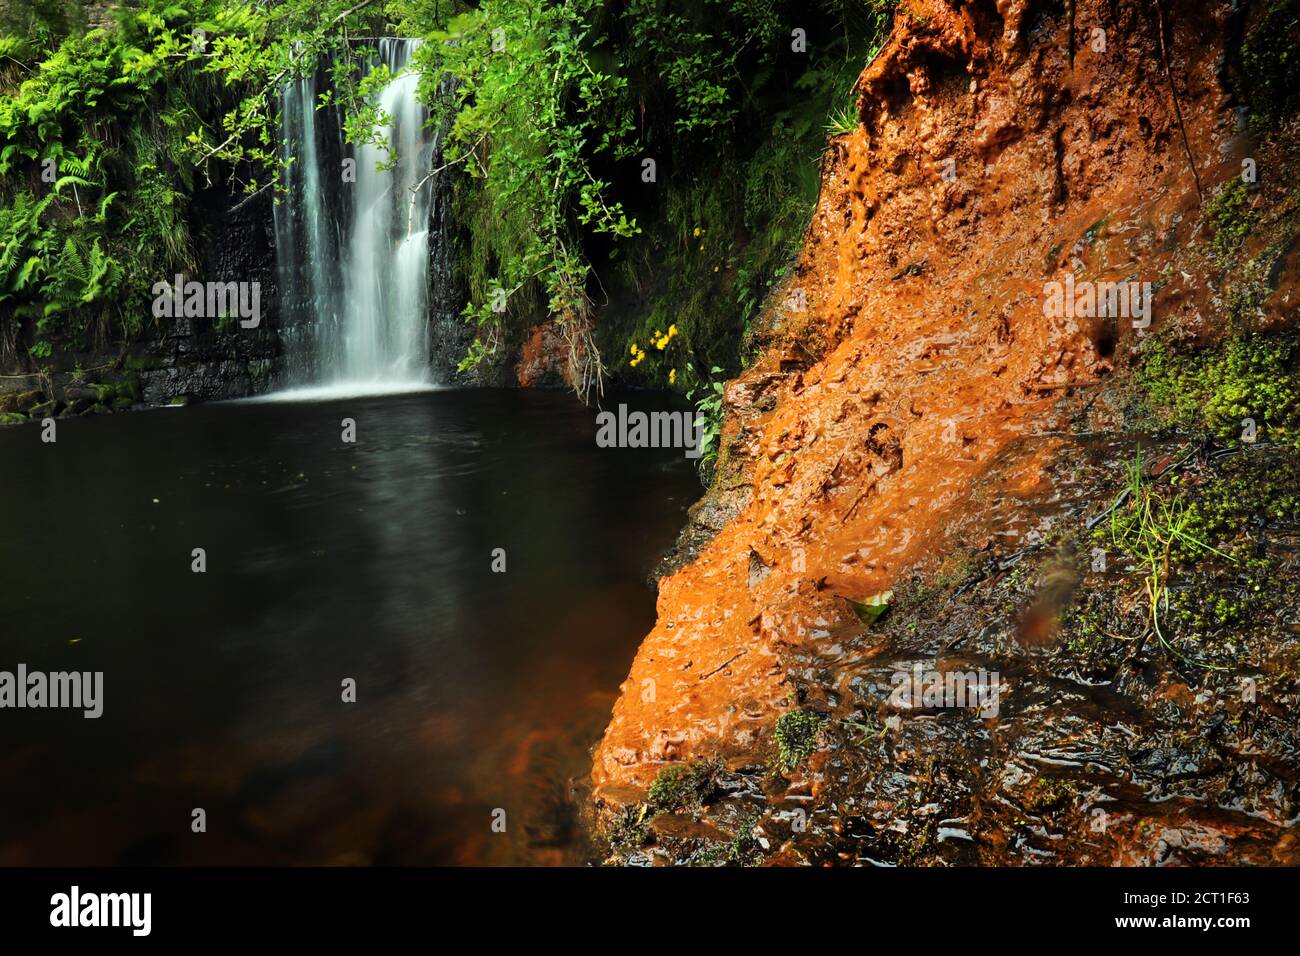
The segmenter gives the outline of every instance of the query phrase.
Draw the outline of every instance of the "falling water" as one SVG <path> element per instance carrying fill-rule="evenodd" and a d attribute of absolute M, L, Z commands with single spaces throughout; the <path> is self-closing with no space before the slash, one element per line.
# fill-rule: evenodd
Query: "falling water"
<path fill-rule="evenodd" d="M 311 386 L 333 394 L 406 390 L 430 385 L 429 300 L 430 225 L 437 177 L 431 175 L 439 136 L 426 129 L 427 109 L 416 99 L 418 73 L 404 70 L 419 40 L 389 38 L 378 41 L 376 56 L 365 68 L 387 67 L 394 77 L 375 97 L 383 121 L 377 141 L 347 146 L 336 108 L 317 108 L 322 71 L 284 85 L 282 92 L 282 157 L 289 163 L 285 177 L 286 193 L 276 208 L 277 260 L 287 358 L 287 384 L 296 391 Z M 444 243 L 440 229 L 433 241 Z M 435 249 L 435 262 L 446 259 Z"/>

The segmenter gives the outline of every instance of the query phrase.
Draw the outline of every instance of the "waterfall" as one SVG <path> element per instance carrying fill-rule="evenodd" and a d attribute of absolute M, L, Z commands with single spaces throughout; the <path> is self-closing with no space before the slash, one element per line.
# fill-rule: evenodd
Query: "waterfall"
<path fill-rule="evenodd" d="M 406 390 L 431 385 L 429 262 L 446 262 L 444 230 L 430 231 L 437 177 L 430 175 L 441 137 L 425 128 L 428 112 L 416 97 L 418 74 L 403 71 L 420 40 L 387 38 L 378 41 L 376 55 L 364 68 L 387 67 L 395 77 L 374 96 L 383 121 L 376 140 L 349 147 L 343 140 L 341 117 L 335 107 L 318 108 L 320 88 L 327 75 L 321 70 L 285 84 L 281 92 L 281 156 L 288 164 L 284 177 L 285 191 L 275 210 L 277 265 L 281 307 L 281 331 L 287 355 L 285 384 L 297 393 L 308 387 L 330 395 Z"/>

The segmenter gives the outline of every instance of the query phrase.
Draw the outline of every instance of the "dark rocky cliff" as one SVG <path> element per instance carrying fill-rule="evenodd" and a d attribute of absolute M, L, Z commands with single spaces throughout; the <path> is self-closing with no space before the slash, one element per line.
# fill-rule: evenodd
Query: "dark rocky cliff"
<path fill-rule="evenodd" d="M 222 325 L 206 319 L 173 318 L 158 334 L 134 345 L 130 353 L 140 370 L 141 398 L 146 404 L 164 404 L 182 397 L 190 400 L 207 401 L 242 397 L 266 391 L 282 370 L 283 352 L 280 332 L 281 316 L 275 257 L 271 191 L 267 189 L 245 200 L 233 201 L 226 193 L 214 190 L 200 196 L 195 203 L 195 220 L 203 225 L 200 235 L 200 275 L 204 280 L 258 282 L 261 290 L 261 322 L 256 328 L 244 329 L 234 321 Z"/>
<path fill-rule="evenodd" d="M 245 200 L 218 188 L 197 195 L 191 208 L 199 266 L 187 279 L 259 282 L 261 289 L 261 319 L 257 328 L 243 329 L 237 321 L 183 318 L 149 320 L 147 333 L 130 343 L 93 343 L 79 349 L 56 352 L 42 369 L 4 368 L 0 377 L 0 412 L 8 423 L 54 415 L 104 413 L 139 406 L 239 398 L 265 391 L 280 373 L 283 363 L 270 189 Z M 159 273 L 157 281 L 170 281 L 173 277 Z"/>

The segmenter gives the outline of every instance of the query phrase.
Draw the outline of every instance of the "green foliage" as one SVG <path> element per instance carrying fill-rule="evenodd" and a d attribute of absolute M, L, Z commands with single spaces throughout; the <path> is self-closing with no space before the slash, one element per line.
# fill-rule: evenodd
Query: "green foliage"
<path fill-rule="evenodd" d="M 778 751 L 778 766 L 782 773 L 791 773 L 800 765 L 813 750 L 822 727 L 826 722 L 826 717 L 813 711 L 803 710 L 795 710 L 782 714 L 777 720 L 774 733 Z"/>
<path fill-rule="evenodd" d="M 130 0 L 115 8 L 116 29 L 86 31 L 74 1 L 0 16 L 0 325 L 10 325 L 0 340 L 70 344 L 90 334 L 132 336 L 147 322 L 149 289 L 157 278 L 192 267 L 190 200 L 198 187 L 223 183 L 250 191 L 276 186 L 283 161 L 274 146 L 280 84 L 325 61 L 334 81 L 321 103 L 341 107 L 350 142 L 375 142 L 383 119 L 372 93 L 391 79 L 387 69 L 359 70 L 367 49 L 349 36 L 402 35 L 425 38 L 408 68 L 419 73 L 421 97 L 448 129 L 442 161 L 457 172 L 454 216 L 463 237 L 462 269 L 471 296 L 465 315 L 480 329 L 465 366 L 495 355 L 543 314 L 557 319 L 570 347 L 571 368 L 580 391 L 598 387 L 606 373 L 605 354 L 628 357 L 616 370 L 633 382 L 690 389 L 738 368 L 740 342 L 766 296 L 788 271 L 816 202 L 827 124 L 845 123 L 854 80 L 883 39 L 893 5 L 884 0 L 861 5 L 819 0 L 810 8 L 793 0 L 631 0 L 616 6 L 593 0 L 347 0 Z M 606 310 L 595 328 L 595 302 L 610 293 L 627 307 Z M 807 31 L 807 50 L 792 50 L 791 23 Z M 645 158 L 659 163 L 655 182 L 642 181 Z M 720 423 L 720 405 L 706 395 L 707 415 Z M 56 177 L 42 179 L 43 160 L 53 160 Z"/>
<path fill-rule="evenodd" d="M 1240 52 L 1245 84 L 1245 94 L 1250 109 L 1249 122 L 1254 133 L 1262 134 L 1283 118 L 1292 114 L 1300 104 L 1300 3 L 1295 0 L 1272 0 L 1244 39 Z"/>
<path fill-rule="evenodd" d="M 463 261 L 472 299 L 467 313 L 480 330 L 465 367 L 491 356 L 543 313 L 558 317 L 580 363 L 578 378 L 588 382 L 604 373 L 607 355 L 624 357 L 613 369 L 636 383 L 691 389 L 711 366 L 734 371 L 745 327 L 792 262 L 816 201 L 827 114 L 846 100 L 856 77 L 883 37 L 889 10 L 820 0 L 813 12 L 791 0 L 633 0 L 619 7 L 582 0 L 547 5 L 537 0 L 488 0 L 475 8 L 426 0 L 396 0 L 402 31 L 441 41 L 420 48 L 423 95 L 451 125 L 447 162 L 473 178 L 457 183 L 456 217 L 467 238 Z M 591 329 L 594 301 L 605 297 L 621 304 L 602 313 L 602 327 Z M 791 23 L 808 27 L 808 49 L 792 52 Z M 643 178 L 646 159 L 657 163 L 653 182 Z M 679 333 L 663 349 L 655 346 L 671 327 Z"/>
<path fill-rule="evenodd" d="M 9 0 L 0 6 L 0 60 L 7 61 L 6 66 L 24 66 L 32 50 L 46 49 L 57 43 L 59 39 L 74 32 L 84 16 L 81 0 Z"/>
<path fill-rule="evenodd" d="M 616 258 L 618 283 L 637 304 L 609 334 L 620 354 L 629 354 L 626 342 L 639 343 L 671 322 L 681 331 L 675 348 L 621 370 L 640 384 L 692 388 L 712 366 L 734 375 L 745 358 L 740 351 L 765 300 L 787 275 L 798 252 L 818 196 L 828 125 L 836 111 L 852 110 L 852 88 L 863 67 L 878 50 L 888 25 L 888 11 L 826 3 L 794 9 L 780 2 L 759 4 L 707 2 L 683 5 L 695 14 L 687 31 L 692 43 L 676 44 L 676 34 L 655 31 L 657 38 L 630 55 L 628 70 L 644 104 L 643 140 L 648 154 L 673 158 L 669 174 L 645 192 L 651 204 L 641 218 L 646 232 L 625 255 Z M 635 77 L 665 73 L 662 62 L 716 48 L 727 68 L 718 81 L 727 85 L 727 114 L 697 108 L 697 100 L 665 85 L 639 84 Z M 795 22 L 806 28 L 807 52 L 792 51 L 791 27 Z"/>
<path fill-rule="evenodd" d="M 49 57 L 36 63 L 16 92 L 0 97 L 0 175 L 5 176 L 0 223 L 0 308 L 8 307 L 16 318 L 33 318 L 38 335 L 81 330 L 64 324 L 83 306 L 108 300 L 121 293 L 122 271 L 116 257 L 105 250 L 114 231 L 109 217 L 117 194 L 107 186 L 117 158 L 97 123 L 98 117 L 141 108 L 157 74 L 128 59 L 125 46 L 99 30 L 65 39 Z M 36 357 L 48 354 L 49 342 L 42 342 Z"/>
<path fill-rule="evenodd" d="M 115 28 L 86 30 L 76 4 L 57 4 L 0 18 L 0 144 L 0 326 L 28 321 L 27 331 L 41 337 L 33 357 L 47 357 L 52 343 L 75 345 L 87 334 L 133 336 L 147 320 L 151 286 L 161 277 L 193 266 L 188 226 L 190 197 L 199 176 L 209 183 L 221 175 L 251 191 L 276 178 L 279 166 L 273 143 L 277 83 L 311 59 L 291 53 L 321 49 L 343 0 L 294 1 L 271 8 L 227 0 L 137 0 L 114 7 Z M 24 338 L 10 329 L 2 340 L 13 342 Z"/>
<path fill-rule="evenodd" d="M 1244 418 L 1254 419 L 1260 437 L 1281 443 L 1296 444 L 1300 439 L 1300 378 L 1297 374 L 1297 364 L 1300 360 L 1300 344 L 1294 334 L 1277 336 L 1237 335 L 1220 347 L 1179 355 L 1157 340 L 1147 346 L 1138 378 L 1156 412 L 1171 421 L 1189 428 L 1207 431 L 1230 443 L 1240 442 Z"/>
<path fill-rule="evenodd" d="M 676 133 L 715 135 L 738 117 L 743 101 L 741 63 L 752 48 L 773 47 L 784 24 L 777 4 L 755 0 L 730 0 L 678 5 L 672 9 L 657 0 L 628 0 L 621 19 L 628 32 L 630 51 L 638 51 L 630 69 L 646 77 L 651 69 L 672 103 L 671 122 Z"/>
<path fill-rule="evenodd" d="M 474 364 L 495 351 L 507 322 L 525 322 L 540 301 L 569 337 L 580 392 L 598 385 L 603 373 L 598 352 L 590 342 L 589 265 L 582 249 L 582 235 L 634 236 L 638 225 L 610 195 L 610 184 L 595 171 L 595 158 L 621 156 L 633 124 L 625 98 L 626 80 L 601 65 L 601 38 L 592 34 L 592 20 L 600 5 L 594 0 L 486 0 L 478 7 L 448 16 L 413 6 L 407 10 L 407 25 L 439 42 L 422 45 L 415 58 L 424 97 L 450 126 L 444 160 L 474 181 L 457 192 L 459 219 L 471 238 L 467 268 L 471 298 L 465 314 L 484 329 L 465 365 Z"/>
<path fill-rule="evenodd" d="M 1186 455 L 1160 479 L 1144 475 L 1140 453 L 1126 471 L 1126 488 L 1111 511 L 1109 523 L 1093 533 L 1131 560 L 1142 576 L 1149 620 L 1143 636 L 1153 636 L 1181 661 L 1203 668 L 1218 668 L 1204 657 L 1233 655 L 1233 644 L 1213 641 L 1217 632 L 1250 623 L 1255 615 L 1288 609 L 1294 600 L 1274 587 L 1277 560 L 1260 547 L 1263 528 L 1294 529 L 1300 520 L 1300 454 L 1292 448 L 1240 448 L 1219 462 L 1194 468 L 1185 476 L 1177 466 L 1187 463 Z M 1094 634 L 1105 633 L 1108 625 L 1096 620 L 1085 625 Z M 1188 653 L 1175 648 L 1176 641 L 1191 642 Z"/>
<path fill-rule="evenodd" d="M 1193 529 L 1196 514 L 1186 496 L 1176 491 L 1162 494 L 1144 477 L 1140 451 L 1127 470 L 1127 487 L 1120 501 L 1110 514 L 1109 537 L 1111 545 L 1134 560 L 1142 573 L 1149 614 L 1148 634 L 1153 634 L 1165 648 L 1187 662 L 1210 667 L 1185 657 L 1170 645 L 1163 622 L 1171 600 L 1170 580 L 1177 558 L 1213 554 L 1231 561 L 1230 556 L 1212 547 L 1196 535 Z"/>
<path fill-rule="evenodd" d="M 829 117 L 825 126 L 827 134 L 833 137 L 852 133 L 857 127 L 859 120 L 856 107 L 850 104 L 833 111 Z"/>
<path fill-rule="evenodd" d="M 696 422 L 700 427 L 698 447 L 700 452 L 697 464 L 702 476 L 711 476 L 716 466 L 720 445 L 720 439 L 724 421 L 725 382 L 718 377 L 699 387 L 697 399 L 697 389 L 693 387 L 687 392 L 687 398 L 695 402 Z M 709 372 L 714 376 L 721 376 L 723 370 L 715 365 Z"/>
<path fill-rule="evenodd" d="M 1300 525 L 1300 452 L 1284 448 L 1273 455 L 1239 454 L 1228 456 L 1221 465 L 1216 479 L 1202 487 L 1194 505 L 1196 515 L 1192 533 L 1205 540 L 1218 542 L 1251 537 L 1254 531 L 1264 524 L 1292 529 Z"/>

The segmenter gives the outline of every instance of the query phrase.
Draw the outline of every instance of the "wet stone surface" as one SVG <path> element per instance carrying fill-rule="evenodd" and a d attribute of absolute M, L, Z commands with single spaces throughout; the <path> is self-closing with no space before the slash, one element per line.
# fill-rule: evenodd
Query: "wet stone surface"
<path fill-rule="evenodd" d="M 794 772 L 780 773 L 774 745 L 765 766 L 725 770 L 703 807 L 677 814 L 697 818 L 722 835 L 654 819 L 640 845 L 615 849 L 614 860 L 667 863 L 740 862 L 716 849 L 746 832 L 754 842 L 748 862 L 887 865 L 1051 864 L 1293 864 L 1300 861 L 1294 826 L 1299 801 L 1300 737 L 1294 726 L 1300 639 L 1296 608 L 1300 557 L 1293 523 L 1260 520 L 1256 546 L 1271 556 L 1274 592 L 1251 598 L 1248 617 L 1236 625 L 1202 628 L 1166 619 L 1167 646 L 1146 632 L 1140 575 L 1112 553 L 1105 571 L 1092 570 L 1088 522 L 1108 509 L 1116 497 L 1118 473 L 1139 441 L 1118 437 L 1067 441 L 1058 451 L 1050 487 L 1028 502 L 989 482 L 982 493 L 1000 501 L 981 522 L 954 527 L 950 554 L 913 569 L 884 618 L 875 627 L 842 627 L 790 651 L 791 707 L 824 716 L 814 753 Z M 1155 482 L 1179 478 L 1190 501 L 1205 502 L 1236 477 L 1269 473 L 1294 482 L 1300 454 L 1261 446 L 1215 458 L 1176 436 L 1145 447 L 1153 471 L 1174 460 Z M 1000 686 L 995 711 L 898 699 L 899 674 L 996 672 Z M 1198 564 L 1171 575 L 1172 607 L 1205 586 L 1198 575 L 1207 571 L 1231 591 L 1233 563 Z M 1028 513 L 1052 529 L 1027 546 L 1024 529 Z M 1006 464 L 1033 451 L 1026 444 Z M 1242 500 L 1242 514 L 1259 506 Z"/>

